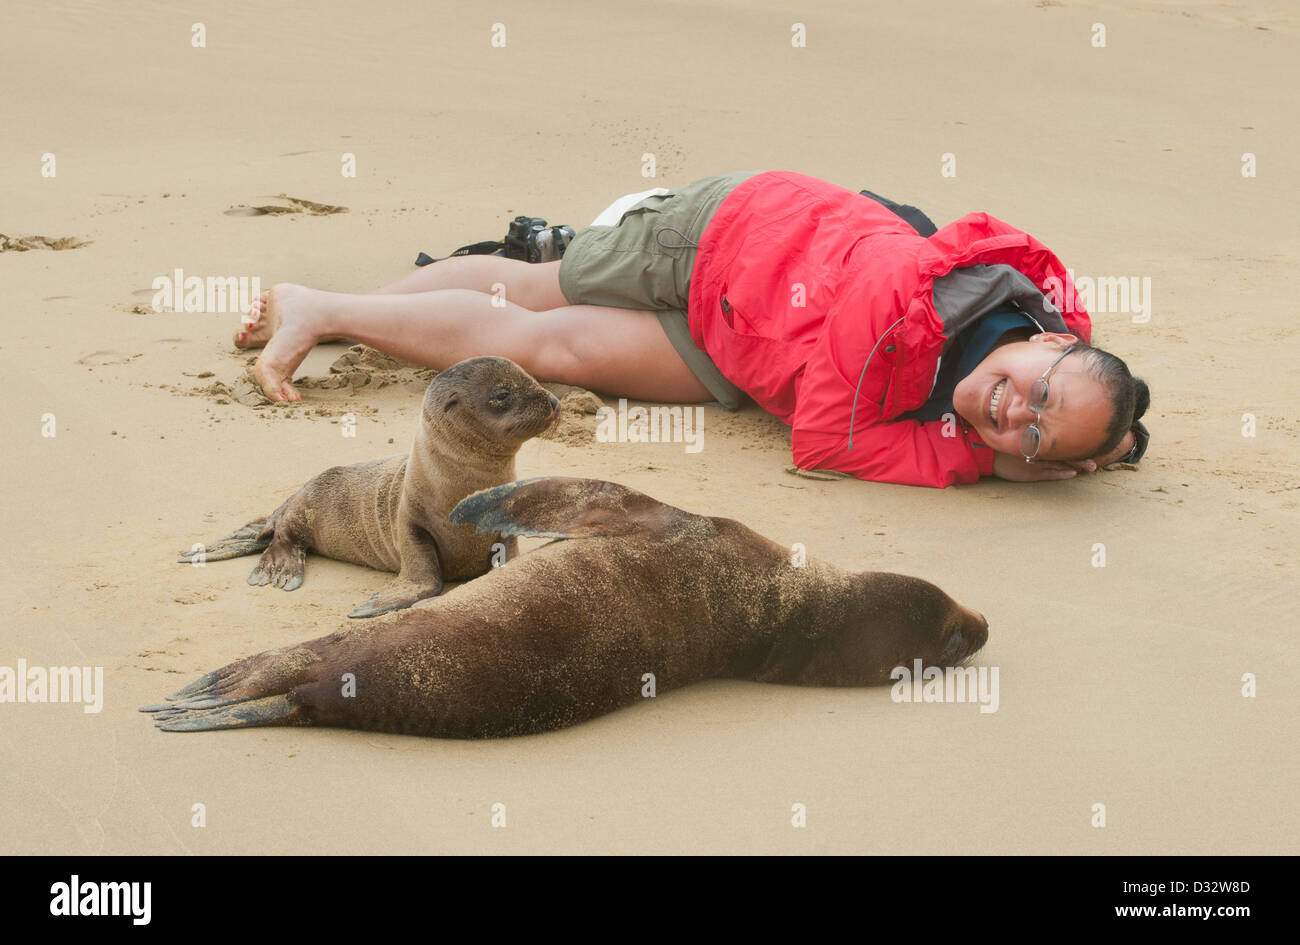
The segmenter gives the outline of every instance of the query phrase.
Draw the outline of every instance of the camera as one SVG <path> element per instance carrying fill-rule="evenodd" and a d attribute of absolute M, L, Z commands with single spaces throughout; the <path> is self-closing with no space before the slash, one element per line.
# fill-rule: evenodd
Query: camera
<path fill-rule="evenodd" d="M 545 219 L 518 215 L 509 225 L 509 231 L 504 241 L 505 247 L 504 255 L 508 258 L 519 259 L 532 263 L 548 262 L 561 258 L 565 250 L 576 234 L 571 226 L 549 226 Z"/>

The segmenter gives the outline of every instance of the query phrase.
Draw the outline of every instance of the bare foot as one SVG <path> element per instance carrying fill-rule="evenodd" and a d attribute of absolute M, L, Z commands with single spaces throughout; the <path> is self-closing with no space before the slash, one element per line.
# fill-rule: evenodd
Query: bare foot
<path fill-rule="evenodd" d="M 236 347 L 245 348 L 260 347 L 267 343 L 278 327 L 278 322 L 274 315 L 268 315 L 267 310 L 269 292 L 264 292 L 252 301 L 249 311 L 241 318 L 241 329 L 234 334 L 234 343 Z"/>
<path fill-rule="evenodd" d="M 314 346 L 324 338 L 316 329 L 320 307 L 314 296 L 325 297 L 325 293 L 295 284 L 282 283 L 274 286 L 266 295 L 265 309 L 260 324 L 276 326 L 254 366 L 254 375 L 268 397 L 275 402 L 296 402 L 302 399 L 291 383 L 294 372 Z"/>

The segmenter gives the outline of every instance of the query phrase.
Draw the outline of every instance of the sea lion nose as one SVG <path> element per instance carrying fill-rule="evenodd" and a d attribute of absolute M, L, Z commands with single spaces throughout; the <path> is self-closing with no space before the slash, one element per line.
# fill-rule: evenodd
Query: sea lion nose
<path fill-rule="evenodd" d="M 978 635 L 987 637 L 987 632 L 989 628 L 989 623 L 986 617 L 982 613 L 966 607 L 961 607 L 960 608 L 969 619 L 972 624 L 977 620 L 982 627 L 983 633 Z"/>
<path fill-rule="evenodd" d="M 549 400 L 551 407 L 553 413 L 558 413 L 560 404 L 559 399 L 553 395 L 548 395 Z"/>

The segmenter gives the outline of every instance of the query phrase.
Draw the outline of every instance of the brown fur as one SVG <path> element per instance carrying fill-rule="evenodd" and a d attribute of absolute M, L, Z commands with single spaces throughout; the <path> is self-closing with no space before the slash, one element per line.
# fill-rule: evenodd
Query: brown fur
<path fill-rule="evenodd" d="M 492 489 L 466 499 L 452 516 L 509 534 L 566 536 L 418 608 L 299 645 L 253 656 L 213 673 L 176 694 L 173 705 L 149 707 L 165 730 L 194 730 L 264 724 L 338 726 L 444 737 L 516 736 L 570 725 L 640 701 L 644 673 L 654 673 L 658 693 L 715 677 L 808 685 L 855 686 L 885 683 L 892 668 L 919 659 L 930 665 L 958 664 L 987 640 L 987 622 L 924 580 L 892 574 L 845 572 L 824 563 L 793 567 L 784 549 L 732 520 L 691 515 L 619 485 L 588 480 L 544 479 Z M 355 696 L 343 694 L 345 674 L 355 676 Z"/>
<path fill-rule="evenodd" d="M 352 616 L 368 616 L 405 607 L 441 592 L 444 581 L 468 580 L 486 572 L 491 565 L 493 544 L 503 540 L 496 534 L 477 534 L 472 527 L 450 524 L 448 514 L 461 499 L 476 491 L 515 479 L 514 457 L 521 444 L 550 425 L 558 415 L 558 401 L 525 372 L 507 358 L 483 357 L 461 362 L 434 378 L 424 396 L 421 421 L 409 453 L 328 469 L 311 480 L 267 518 L 255 520 L 203 553 L 208 561 L 263 551 L 247 582 L 293 590 L 302 583 L 307 551 L 397 574 L 397 580 L 353 611 Z M 516 554 L 514 538 L 505 541 L 507 557 Z M 196 554 L 185 553 L 180 560 L 193 561 Z"/>

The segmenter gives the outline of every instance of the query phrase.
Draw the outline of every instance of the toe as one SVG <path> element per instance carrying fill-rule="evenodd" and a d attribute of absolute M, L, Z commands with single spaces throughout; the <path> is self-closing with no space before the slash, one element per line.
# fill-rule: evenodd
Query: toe
<path fill-rule="evenodd" d="M 267 297 L 265 293 L 252 301 L 249 309 L 241 317 L 241 326 L 239 331 L 234 334 L 234 344 L 239 347 L 247 347 L 266 340 L 264 337 L 253 337 L 265 329 L 265 316 L 267 308 Z"/>

